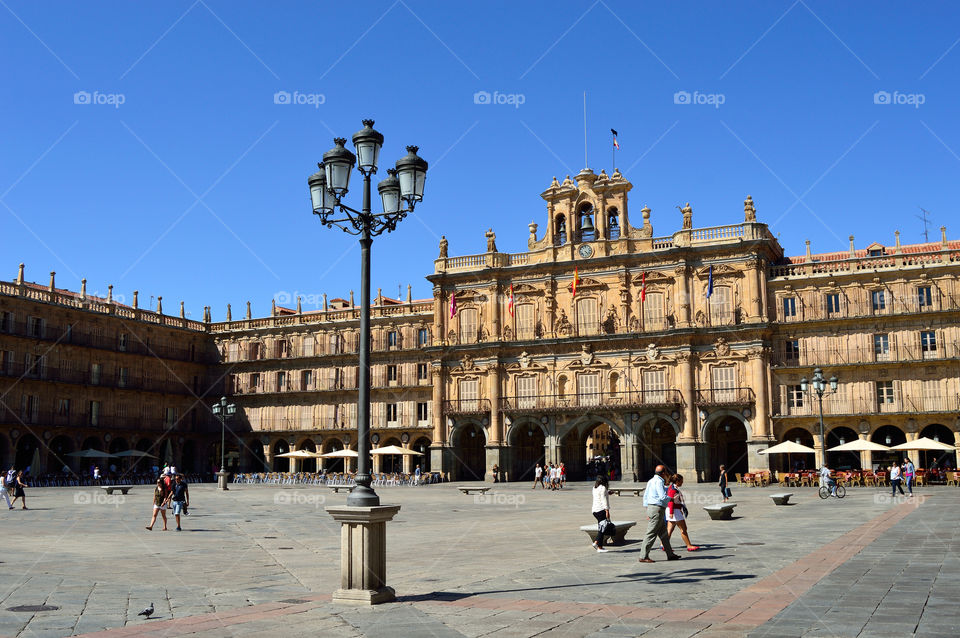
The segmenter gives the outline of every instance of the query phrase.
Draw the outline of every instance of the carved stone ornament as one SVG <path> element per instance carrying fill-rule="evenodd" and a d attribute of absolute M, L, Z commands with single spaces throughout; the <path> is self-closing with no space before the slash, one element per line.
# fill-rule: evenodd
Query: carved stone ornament
<path fill-rule="evenodd" d="M 696 314 L 696 324 L 701 327 L 705 327 L 706 323 L 706 316 L 702 310 L 698 310 Z"/>
<path fill-rule="evenodd" d="M 858 424 L 858 428 L 861 434 L 868 434 L 870 431 L 870 425 L 868 421 L 862 421 Z"/>
<path fill-rule="evenodd" d="M 572 327 L 563 309 L 561 309 L 560 316 L 557 321 L 556 328 L 556 332 L 562 336 L 570 335 L 568 334 L 572 331 Z"/>
<path fill-rule="evenodd" d="M 636 316 L 632 316 L 629 323 L 629 328 L 630 332 L 640 332 L 640 324 L 639 320 Z"/>
<path fill-rule="evenodd" d="M 594 362 L 594 355 L 591 351 L 591 347 L 587 344 L 582 345 L 582 350 L 580 358 L 580 363 L 585 366 L 590 365 Z"/>
<path fill-rule="evenodd" d="M 474 368 L 474 363 L 473 359 L 469 356 L 465 356 L 462 361 L 461 366 L 463 370 L 470 370 Z"/>
<path fill-rule="evenodd" d="M 730 347 L 725 338 L 721 336 L 717 340 L 715 345 L 715 349 L 718 356 L 724 357 L 730 354 Z"/>
<path fill-rule="evenodd" d="M 649 343 L 646 349 L 646 357 L 648 361 L 653 361 L 657 360 L 660 356 L 660 350 L 658 346 L 653 343 Z"/>
<path fill-rule="evenodd" d="M 529 354 L 524 350 L 519 357 L 519 361 L 521 368 L 526 369 L 530 366 L 532 359 Z"/>

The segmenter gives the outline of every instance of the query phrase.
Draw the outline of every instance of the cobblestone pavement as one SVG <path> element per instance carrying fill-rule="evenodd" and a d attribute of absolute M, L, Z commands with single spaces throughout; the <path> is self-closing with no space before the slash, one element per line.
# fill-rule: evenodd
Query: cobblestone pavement
<path fill-rule="evenodd" d="M 960 627 L 956 605 L 960 588 L 957 549 L 960 488 L 921 488 L 918 498 L 892 500 L 884 489 L 852 488 L 845 499 L 820 500 L 811 488 L 793 488 L 795 505 L 776 507 L 769 497 L 777 488 L 734 488 L 737 507 L 733 521 L 712 521 L 700 507 L 718 501 L 715 486 L 687 486 L 691 536 L 701 551 L 682 553 L 683 561 L 667 562 L 662 552 L 654 552 L 655 564 L 638 564 L 644 512 L 638 497 L 612 497 L 613 519 L 640 521 L 623 544 L 602 555 L 593 551 L 579 526 L 591 523 L 589 485 L 580 483 L 556 494 L 517 484 L 499 484 L 487 496 L 464 496 L 449 485 L 380 488 L 382 501 L 403 506 L 396 519 L 388 525 L 388 583 L 398 591 L 398 603 L 357 609 L 329 603 L 339 580 L 339 530 L 322 507 L 345 502 L 345 496 L 321 487 L 233 486 L 226 494 L 204 485 L 191 488 L 191 515 L 183 519 L 184 531 L 145 530 L 151 507 L 150 487 L 138 487 L 125 497 L 82 488 L 28 489 L 29 509 L 4 512 L 0 556 L 0 636 L 48 637 L 82 634 L 100 636 L 409 636 L 910 636 L 955 635 Z M 55 606 L 49 611 L 10 611 L 18 606 Z M 136 613 L 153 602 L 156 612 L 149 621 Z"/>

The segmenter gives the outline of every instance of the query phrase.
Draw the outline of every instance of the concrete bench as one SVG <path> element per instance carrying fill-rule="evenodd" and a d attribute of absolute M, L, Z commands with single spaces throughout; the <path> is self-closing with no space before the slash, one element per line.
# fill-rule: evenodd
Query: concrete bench
<path fill-rule="evenodd" d="M 631 493 L 635 496 L 640 497 L 645 488 L 612 488 L 608 490 L 610 494 L 613 494 L 619 496 L 623 496 L 623 493 Z"/>
<path fill-rule="evenodd" d="M 636 521 L 612 521 L 617 529 L 612 541 L 615 544 L 623 543 L 626 535 L 629 529 L 636 525 Z M 598 533 L 598 523 L 581 526 L 579 530 L 586 532 L 592 541 L 595 541 Z"/>
<path fill-rule="evenodd" d="M 351 485 L 328 485 L 327 487 L 337 494 L 341 490 L 351 491 L 355 486 Z"/>
<path fill-rule="evenodd" d="M 793 493 L 779 493 L 770 495 L 776 505 L 780 506 L 789 504 L 789 500 Z"/>
<path fill-rule="evenodd" d="M 732 513 L 737 504 L 731 503 L 723 503 L 721 504 L 717 504 L 706 506 L 703 508 L 710 516 L 711 520 L 730 520 L 732 517 Z"/>
<path fill-rule="evenodd" d="M 458 487 L 459 491 L 464 494 L 471 494 L 475 493 L 484 494 L 492 488 L 488 487 Z"/>
<path fill-rule="evenodd" d="M 130 489 L 135 486 L 131 485 L 113 485 L 111 486 L 101 486 L 100 490 L 101 489 L 105 491 L 109 496 L 115 491 L 120 491 L 123 495 L 127 494 Z"/>

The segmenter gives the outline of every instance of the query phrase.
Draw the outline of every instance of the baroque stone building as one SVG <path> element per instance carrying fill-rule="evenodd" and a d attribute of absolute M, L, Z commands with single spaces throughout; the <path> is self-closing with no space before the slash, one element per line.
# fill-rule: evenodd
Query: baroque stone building
<path fill-rule="evenodd" d="M 872 245 L 839 253 L 785 256 L 748 195 L 731 225 L 697 228 L 689 202 L 658 221 L 680 230 L 655 237 L 652 211 L 644 206 L 631 221 L 627 199 L 632 186 L 621 174 L 585 170 L 544 190 L 546 224 L 530 223 L 527 252 L 498 253 L 493 229 L 486 231 L 486 252 L 452 257 L 445 237 L 430 275 L 433 299 L 390 299 L 378 293 L 372 308 L 372 447 L 398 445 L 422 456 L 373 457 L 375 471 L 410 471 L 416 464 L 458 480 L 490 479 L 495 464 L 505 480 L 527 480 L 536 462 L 564 462 L 572 479 L 584 477 L 593 458 L 604 457 L 626 479 L 647 477 L 658 462 L 699 480 L 713 480 L 721 463 L 733 472 L 785 467 L 788 460 L 758 454 L 776 441 L 793 440 L 821 449 L 817 398 L 799 387 L 817 366 L 839 380 L 838 391 L 823 398 L 827 448 L 858 437 L 892 445 L 921 435 L 958 444 L 960 398 L 960 242 L 947 240 L 917 245 Z M 66 312 L 82 323 L 92 310 L 126 325 L 163 325 L 165 341 L 213 355 L 175 374 L 208 378 L 199 395 L 207 406 L 222 391 L 241 408 L 229 427 L 228 470 L 314 471 L 318 462 L 277 456 L 296 449 L 326 452 L 356 448 L 356 402 L 359 308 L 352 299 L 323 299 L 321 310 L 275 307 L 268 317 L 236 320 L 193 322 L 107 303 L 77 305 L 85 296 L 25 284 L 21 281 L 0 286 L 0 307 L 16 307 L 25 320 Z M 200 423 L 211 425 L 191 462 L 208 464 L 216 460 L 218 427 L 205 414 Z M 848 453 L 828 459 L 834 467 L 866 467 L 890 460 L 880 454 Z M 57 390 L 51 380 L 36 380 L 40 405 L 54 405 Z M 153 415 L 162 399 L 150 393 L 139 395 L 140 408 Z M 0 426 L 10 450 L 18 420 L 7 418 Z M 952 454 L 920 458 L 921 463 L 957 463 Z M 813 468 L 820 459 L 802 455 L 791 460 Z M 324 460 L 326 470 L 345 469 L 343 460 Z M 90 428 L 72 434 L 75 446 Z M 81 392 L 102 392 L 82 384 Z"/>

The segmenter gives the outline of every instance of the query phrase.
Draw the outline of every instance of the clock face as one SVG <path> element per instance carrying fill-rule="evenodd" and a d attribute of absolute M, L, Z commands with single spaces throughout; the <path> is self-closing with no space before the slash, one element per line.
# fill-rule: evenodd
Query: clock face
<path fill-rule="evenodd" d="M 588 258 L 592 256 L 593 252 L 593 248 L 588 244 L 582 244 L 578 250 L 579 255 L 584 258 Z"/>

